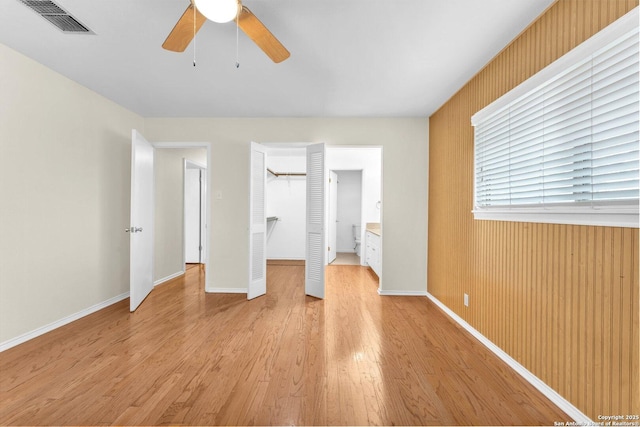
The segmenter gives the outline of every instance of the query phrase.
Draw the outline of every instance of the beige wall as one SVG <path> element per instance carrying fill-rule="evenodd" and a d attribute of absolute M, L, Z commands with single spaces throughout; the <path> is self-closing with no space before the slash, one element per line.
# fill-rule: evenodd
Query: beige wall
<path fill-rule="evenodd" d="M 161 281 L 166 278 L 184 271 L 184 159 L 190 160 L 202 165 L 207 165 L 207 155 L 206 148 L 187 148 L 183 149 L 169 148 L 158 148 L 155 152 L 154 172 L 155 176 L 154 261 L 154 282 Z"/>
<path fill-rule="evenodd" d="M 333 145 L 374 145 L 383 147 L 383 189 L 384 263 L 383 290 L 418 293 L 426 291 L 427 180 L 428 176 L 428 120 L 419 118 L 333 119 L 292 118 L 252 119 L 144 119 L 78 84 L 0 44 L 0 219 L 0 344 L 9 342 L 126 294 L 129 289 L 129 237 L 124 231 L 129 221 L 131 129 L 139 129 L 151 142 L 212 142 L 212 152 L 209 177 L 211 194 L 221 190 L 222 200 L 212 197 L 210 255 L 207 283 L 208 290 L 239 290 L 246 288 L 248 279 L 248 142 L 323 142 Z M 155 270 L 156 280 L 176 269 L 167 262 L 167 271 Z M 157 255 L 156 265 L 165 265 L 164 256 L 176 260 L 176 255 Z"/>
<path fill-rule="evenodd" d="M 264 142 L 322 142 L 332 145 L 374 145 L 383 147 L 383 217 L 384 237 L 382 290 L 390 291 L 426 292 L 426 262 L 428 159 L 428 120 L 418 118 L 401 119 L 297 118 L 230 119 L 182 119 L 152 118 L 144 120 L 147 140 L 159 142 L 212 142 L 212 162 L 209 168 L 212 194 L 222 191 L 222 199 L 213 198 L 212 205 L 210 253 L 211 261 L 207 276 L 208 290 L 246 289 L 248 280 L 248 177 L 249 141 Z"/>
<path fill-rule="evenodd" d="M 97 304 L 128 292 L 129 237 L 125 232 L 129 216 L 131 130 L 145 125 L 142 118 L 0 44 L 0 343 L 60 320 Z"/>

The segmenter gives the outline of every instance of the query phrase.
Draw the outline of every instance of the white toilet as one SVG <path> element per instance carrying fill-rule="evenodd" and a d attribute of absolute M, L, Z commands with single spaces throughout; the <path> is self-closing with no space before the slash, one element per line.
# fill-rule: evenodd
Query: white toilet
<path fill-rule="evenodd" d="M 354 249 L 358 256 L 360 256 L 361 238 L 361 226 L 359 225 L 353 224 L 352 226 L 354 242 Z"/>

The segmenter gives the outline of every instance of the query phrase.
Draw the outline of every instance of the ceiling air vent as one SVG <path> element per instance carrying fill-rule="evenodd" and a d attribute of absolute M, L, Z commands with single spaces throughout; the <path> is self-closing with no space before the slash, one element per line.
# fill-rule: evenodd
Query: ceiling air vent
<path fill-rule="evenodd" d="M 66 33 L 75 33 L 94 34 L 92 31 L 63 9 L 51 0 L 18 0 L 54 25 L 62 31 Z"/>

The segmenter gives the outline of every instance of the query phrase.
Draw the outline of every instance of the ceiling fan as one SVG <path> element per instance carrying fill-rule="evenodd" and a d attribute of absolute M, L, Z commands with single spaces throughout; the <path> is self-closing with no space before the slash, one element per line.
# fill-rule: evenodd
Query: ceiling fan
<path fill-rule="evenodd" d="M 191 4 L 187 8 L 174 27 L 162 46 L 164 49 L 177 52 L 183 52 L 207 19 L 221 23 L 236 20 L 237 24 L 264 52 L 274 63 L 279 63 L 285 60 L 290 56 L 289 52 L 282 44 L 247 7 L 242 5 L 241 0 L 191 0 Z"/>

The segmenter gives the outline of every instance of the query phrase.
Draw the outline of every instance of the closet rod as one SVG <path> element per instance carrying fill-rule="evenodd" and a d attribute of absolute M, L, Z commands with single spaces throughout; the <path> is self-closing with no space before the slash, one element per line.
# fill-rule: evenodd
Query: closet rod
<path fill-rule="evenodd" d="M 269 168 L 267 168 L 267 171 L 276 177 L 285 176 L 306 176 L 306 173 L 288 172 L 275 172 Z"/>

